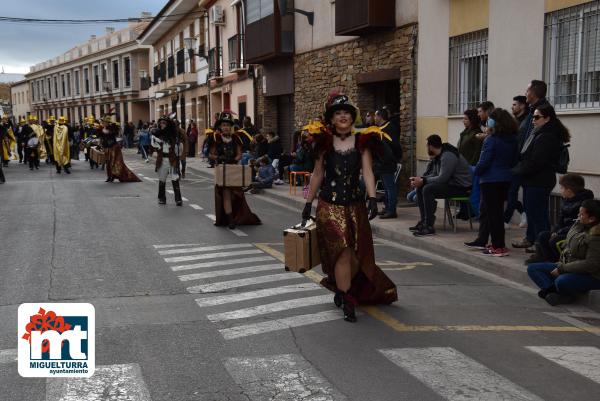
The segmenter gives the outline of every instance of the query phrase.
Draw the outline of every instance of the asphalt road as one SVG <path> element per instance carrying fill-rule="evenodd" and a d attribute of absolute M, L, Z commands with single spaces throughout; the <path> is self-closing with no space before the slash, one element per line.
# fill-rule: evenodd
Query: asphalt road
<path fill-rule="evenodd" d="M 293 210 L 257 195 L 248 195 L 250 206 L 263 219 L 263 225 L 231 230 L 212 226 L 214 207 L 212 179 L 192 170 L 182 184 L 184 207 L 176 207 L 171 193 L 166 206 L 157 205 L 157 182 L 153 167 L 129 154 L 128 165 L 144 179 L 141 183 L 104 183 L 104 172 L 75 161 L 72 175 L 58 175 L 47 165 L 34 172 L 13 162 L 5 171 L 8 182 L 0 187 L 0 401 L 146 400 L 354 400 L 358 401 L 437 400 L 595 400 L 600 392 L 600 317 L 588 311 L 549 307 L 530 289 L 481 273 L 477 269 L 451 261 L 453 256 L 428 254 L 376 238 L 376 259 L 398 286 L 399 301 L 391 306 L 361 308 L 357 324 L 343 322 L 341 311 L 332 304 L 332 295 L 315 284 L 322 272 L 318 268 L 306 275 L 285 272 L 281 263 L 283 229 L 299 221 L 300 210 Z M 91 302 L 96 308 L 96 374 L 90 379 L 27 379 L 19 377 L 15 360 L 17 341 L 16 311 L 21 302 Z"/>

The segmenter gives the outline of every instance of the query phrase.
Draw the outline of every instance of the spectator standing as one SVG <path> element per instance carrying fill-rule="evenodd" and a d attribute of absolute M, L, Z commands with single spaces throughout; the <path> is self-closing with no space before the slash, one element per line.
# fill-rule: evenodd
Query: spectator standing
<path fill-rule="evenodd" d="M 491 256 L 508 256 L 508 250 L 505 245 L 505 231 L 503 221 L 504 202 L 506 199 L 512 176 L 511 169 L 516 165 L 518 158 L 518 125 L 512 116 L 505 109 L 497 108 L 490 113 L 486 124 L 489 134 L 484 141 L 479 160 L 474 170 L 474 175 L 478 177 L 481 188 L 482 197 L 479 232 L 477 240 L 464 244 L 469 247 L 484 249 L 483 254 Z M 491 247 L 487 247 L 488 237 L 491 236 Z"/>
<path fill-rule="evenodd" d="M 556 164 L 559 158 L 562 145 L 570 141 L 570 135 L 568 130 L 557 117 L 554 109 L 549 103 L 544 103 L 536 108 L 532 116 L 535 127 L 525 142 L 520 153 L 520 163 L 514 168 L 514 173 L 520 176 L 524 192 L 524 207 L 528 223 L 526 236 L 522 241 L 511 244 L 517 248 L 528 248 L 532 247 L 537 237 L 541 232 L 550 230 L 549 209 L 549 194 L 556 184 Z"/>
<path fill-rule="evenodd" d="M 578 218 L 567 234 L 566 244 L 558 263 L 533 263 L 528 266 L 528 274 L 540 289 L 537 295 L 544 299 L 552 306 L 573 302 L 577 295 L 593 290 L 600 290 L 600 225 L 600 201 L 588 199 L 583 202 L 579 210 Z"/>
<path fill-rule="evenodd" d="M 594 194 L 591 190 L 585 189 L 585 180 L 581 175 L 575 174 L 565 174 L 559 178 L 559 187 L 563 200 L 561 208 L 559 212 L 558 221 L 551 231 L 544 231 L 539 234 L 535 242 L 536 253 L 524 262 L 527 265 L 532 263 L 547 262 L 557 262 L 560 256 L 557 247 L 557 243 L 565 239 L 568 232 L 578 217 L 580 207 L 585 200 L 594 198 Z"/>
<path fill-rule="evenodd" d="M 479 159 L 482 145 L 482 140 L 478 134 L 482 134 L 480 117 L 477 110 L 473 109 L 464 110 L 463 119 L 464 130 L 461 132 L 457 146 L 459 153 L 464 156 L 471 167 L 472 174 Z M 470 199 L 470 203 L 472 212 L 471 216 L 479 216 L 479 211 L 480 198 L 479 183 L 474 176 Z M 467 209 L 465 204 L 461 202 L 461 209 L 456 218 L 468 219 Z"/>
<path fill-rule="evenodd" d="M 279 136 L 272 132 L 267 132 L 267 154 L 272 163 L 277 160 L 277 164 L 283 152 L 283 150 Z"/>
<path fill-rule="evenodd" d="M 427 152 L 432 159 L 429 163 L 423 177 L 410 177 L 412 187 L 417 188 L 417 201 L 420 213 L 420 221 L 414 226 L 409 228 L 415 236 L 435 235 L 434 227 L 435 219 L 436 199 L 458 196 L 468 196 L 471 187 L 472 179 L 468 163 L 455 147 L 447 143 L 442 143 L 440 135 L 432 134 L 427 139 Z"/>
<path fill-rule="evenodd" d="M 187 131 L 189 151 L 188 152 L 188 157 L 195 157 L 196 151 L 196 146 L 198 139 L 198 131 L 196 123 L 193 120 L 188 127 L 188 133 Z"/>
<path fill-rule="evenodd" d="M 527 97 L 522 95 L 517 96 L 513 97 L 513 100 L 511 109 L 512 113 L 518 124 L 520 128 L 520 126 L 524 120 L 528 117 L 529 113 L 527 102 Z"/>
<path fill-rule="evenodd" d="M 394 127 L 389 120 L 389 112 L 384 109 L 375 111 L 375 124 L 392 139 L 392 142 L 384 138 L 382 141 L 382 148 L 380 152 L 373 155 L 374 164 L 373 168 L 375 176 L 380 179 L 383 184 L 385 193 L 384 200 L 385 206 L 384 210 L 380 213 L 380 218 L 385 219 L 397 218 L 396 208 L 397 204 L 397 186 L 395 180 L 395 174 L 397 167 L 397 159 L 393 150 L 393 137 L 399 137 L 399 133 L 394 131 Z"/>

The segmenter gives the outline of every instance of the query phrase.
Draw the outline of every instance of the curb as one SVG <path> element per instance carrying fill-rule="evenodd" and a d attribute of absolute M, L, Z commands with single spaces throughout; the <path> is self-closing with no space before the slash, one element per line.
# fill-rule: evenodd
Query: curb
<path fill-rule="evenodd" d="M 529 287 L 535 288 L 528 275 L 524 266 L 520 268 L 508 266 L 498 262 L 492 257 L 481 257 L 469 252 L 459 251 L 451 247 L 442 245 L 438 242 L 429 241 L 415 237 L 412 233 L 394 230 L 377 223 L 378 222 L 371 222 L 372 232 L 383 239 L 400 242 L 404 245 L 417 249 L 437 254 L 442 250 L 448 253 L 451 253 L 453 258 L 458 262 L 463 263 L 478 269 Z M 304 199 L 299 198 L 297 199 L 271 191 L 266 190 L 261 194 L 256 197 L 265 197 L 275 200 L 279 203 L 292 207 L 297 208 L 300 213 L 305 203 Z M 580 298 L 577 303 L 583 305 L 600 312 L 600 290 L 595 291 L 590 291 L 588 295 Z M 197 168 L 191 167 L 196 172 L 207 177 L 212 177 L 212 174 Z"/>

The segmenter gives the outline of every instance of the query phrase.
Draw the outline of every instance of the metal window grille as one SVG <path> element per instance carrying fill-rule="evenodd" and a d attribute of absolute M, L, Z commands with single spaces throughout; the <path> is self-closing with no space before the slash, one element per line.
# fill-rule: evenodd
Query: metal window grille
<path fill-rule="evenodd" d="M 546 14 L 545 19 L 544 52 L 544 78 L 548 85 L 550 102 L 560 109 L 575 109 L 600 108 L 600 1 L 592 1 L 587 3 Z"/>
<path fill-rule="evenodd" d="M 451 115 L 457 115 L 462 114 L 464 110 L 475 107 L 480 103 L 487 100 L 488 54 L 488 29 L 478 31 L 469 33 L 450 38 L 449 50 L 449 102 L 448 113 Z"/>

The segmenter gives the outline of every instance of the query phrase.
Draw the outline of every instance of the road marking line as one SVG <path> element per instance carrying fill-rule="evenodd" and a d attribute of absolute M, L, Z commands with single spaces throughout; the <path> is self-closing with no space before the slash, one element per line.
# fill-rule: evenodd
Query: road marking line
<path fill-rule="evenodd" d="M 216 216 L 213 214 L 206 214 L 205 216 L 214 222 L 216 222 Z"/>
<path fill-rule="evenodd" d="M 239 229 L 235 228 L 237 229 L 229 230 L 233 233 L 239 237 L 247 237 L 248 235 L 244 232 Z"/>
<path fill-rule="evenodd" d="M 188 248 L 184 248 L 172 250 L 158 251 L 159 255 L 167 255 L 176 254 L 191 253 L 222 250 L 228 249 L 245 248 L 253 247 L 253 245 L 249 243 L 241 243 L 239 244 L 231 244 L 211 246 L 198 247 Z"/>
<path fill-rule="evenodd" d="M 316 305 L 326 304 L 332 302 L 332 296 L 328 294 L 329 295 L 321 295 L 294 299 L 282 301 L 240 309 L 232 311 L 208 315 L 207 318 L 213 322 L 247 318 L 282 311 Z"/>
<path fill-rule="evenodd" d="M 199 307 L 206 307 L 238 302 L 268 297 L 278 295 L 299 292 L 319 290 L 323 290 L 322 287 L 314 283 L 309 282 L 300 284 L 277 287 L 245 292 L 236 294 L 232 294 L 217 296 L 199 298 L 195 300 Z"/>
<path fill-rule="evenodd" d="M 204 254 L 183 256 L 172 257 L 168 258 L 164 258 L 165 262 L 170 263 L 191 261 L 198 260 L 212 259 L 219 258 L 223 258 L 231 256 L 235 256 L 255 254 L 263 254 L 263 251 L 259 249 L 250 249 L 244 250 L 222 252 L 208 253 Z"/>
<path fill-rule="evenodd" d="M 528 346 L 526 348 L 559 365 L 583 376 L 595 382 L 600 384 L 600 351 L 597 347 L 585 346 Z"/>
<path fill-rule="evenodd" d="M 584 329 L 572 326 L 521 326 L 499 325 L 459 325 L 451 326 L 429 325 L 408 325 L 401 322 L 379 308 L 375 306 L 359 306 L 360 310 L 398 332 L 417 332 L 440 331 L 519 331 L 531 332 L 533 331 L 542 332 L 583 332 L 600 333 L 600 328 L 590 328 Z M 267 243 L 256 243 L 255 246 L 270 255 L 284 263 L 284 254 L 272 248 Z M 303 274 L 316 283 L 319 283 L 324 277 L 312 269 Z"/>
<path fill-rule="evenodd" d="M 190 204 L 189 206 L 196 210 L 202 210 L 204 209 L 200 206 L 196 204 Z"/>
<path fill-rule="evenodd" d="M 191 293 L 206 293 L 215 292 L 257 284 L 302 278 L 302 275 L 298 273 L 280 273 L 277 274 L 261 276 L 250 278 L 227 281 L 200 285 L 187 288 L 187 291 Z"/>
<path fill-rule="evenodd" d="M 227 340 L 276 331 L 313 324 L 336 320 L 342 320 L 341 312 L 336 310 L 334 311 L 329 310 L 321 312 L 290 317 L 252 324 L 243 325 L 219 330 L 223 337 Z"/>
<path fill-rule="evenodd" d="M 17 362 L 18 356 L 17 349 L 3 349 L 5 350 L 0 350 L 0 364 L 7 364 L 15 362 Z"/>
<path fill-rule="evenodd" d="M 144 177 L 144 174 L 138 173 L 137 174 L 138 176 L 143 177 Z"/>
<path fill-rule="evenodd" d="M 141 369 L 138 364 L 122 364 L 118 365 L 113 365 L 97 366 L 94 375 L 90 378 L 47 379 L 46 384 L 46 401 L 74 401 L 84 399 L 87 401 L 97 401 L 111 399 L 115 399 L 133 401 L 150 401 L 151 397 L 143 378 Z"/>
<path fill-rule="evenodd" d="M 167 193 L 172 194 L 174 194 L 174 191 L 172 190 L 167 190 Z"/>
<path fill-rule="evenodd" d="M 158 179 L 147 177 L 146 176 L 144 177 L 143 178 L 149 181 L 158 181 Z"/>
<path fill-rule="evenodd" d="M 187 202 L 189 201 L 186 197 L 182 197 L 182 201 Z"/>
<path fill-rule="evenodd" d="M 154 245 L 152 246 L 156 249 L 163 249 L 180 247 L 193 246 L 199 246 L 204 244 L 195 243 L 191 244 L 189 243 L 187 244 L 174 244 L 158 245 Z"/>
<path fill-rule="evenodd" d="M 346 397 L 337 390 L 302 356 L 293 354 L 275 355 L 265 357 L 241 358 L 227 358 L 224 362 L 224 366 L 234 380 L 242 389 L 248 399 L 257 400 L 292 400 L 347 401 Z"/>
<path fill-rule="evenodd" d="M 258 266 L 254 266 L 230 269 L 212 271 L 178 276 L 179 280 L 184 281 L 188 281 L 204 279 L 224 276 L 228 276 L 240 274 L 244 274 L 257 272 L 275 270 L 283 270 L 284 266 L 278 263 L 277 264 L 273 264 Z"/>
<path fill-rule="evenodd" d="M 384 349 L 379 351 L 392 362 L 405 370 L 444 398 L 449 401 L 463 401 L 468 399 L 477 400 L 496 401 L 505 400 L 542 401 L 542 399 L 474 360 L 452 348 L 446 347 L 433 347 L 429 348 L 410 348 Z"/>
<path fill-rule="evenodd" d="M 213 267 L 217 267 L 237 264 L 254 262 L 271 261 L 276 260 L 270 256 L 266 255 L 265 256 L 251 257 L 234 259 L 230 259 L 222 261 L 213 261 L 187 265 L 183 265 L 171 266 L 172 271 L 182 271 L 202 268 Z"/>

